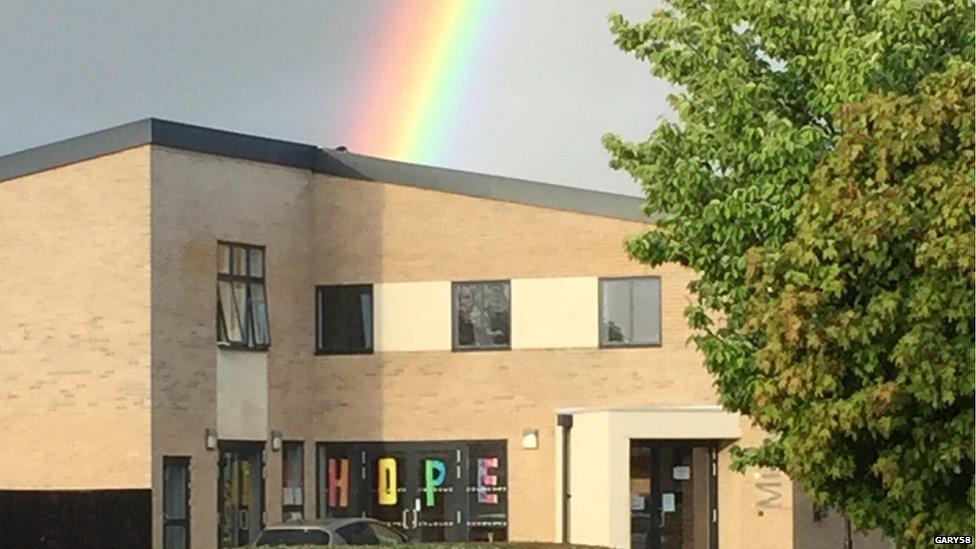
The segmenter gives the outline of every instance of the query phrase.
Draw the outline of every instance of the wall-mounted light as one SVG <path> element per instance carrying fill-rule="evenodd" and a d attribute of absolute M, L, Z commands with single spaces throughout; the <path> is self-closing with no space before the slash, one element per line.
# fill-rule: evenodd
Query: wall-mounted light
<path fill-rule="evenodd" d="M 278 430 L 272 430 L 270 434 L 271 436 L 271 447 L 272 451 L 277 452 L 281 450 L 283 443 L 283 438 L 282 431 Z"/>
<path fill-rule="evenodd" d="M 523 429 L 522 440 L 522 447 L 526 449 L 538 449 L 538 429 Z"/>
<path fill-rule="evenodd" d="M 215 429 L 211 428 L 207 428 L 205 431 L 205 446 L 208 451 L 216 450 L 218 443 L 218 439 L 217 434 Z"/>

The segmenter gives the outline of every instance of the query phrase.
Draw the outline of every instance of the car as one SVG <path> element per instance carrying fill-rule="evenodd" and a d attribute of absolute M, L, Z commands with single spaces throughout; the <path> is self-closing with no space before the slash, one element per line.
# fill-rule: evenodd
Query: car
<path fill-rule="evenodd" d="M 324 519 L 292 521 L 270 526 L 264 529 L 252 543 L 250 547 L 281 547 L 310 545 L 321 546 L 352 545 L 396 545 L 410 542 L 409 537 L 403 533 L 377 520 L 369 518 L 328 518 Z"/>

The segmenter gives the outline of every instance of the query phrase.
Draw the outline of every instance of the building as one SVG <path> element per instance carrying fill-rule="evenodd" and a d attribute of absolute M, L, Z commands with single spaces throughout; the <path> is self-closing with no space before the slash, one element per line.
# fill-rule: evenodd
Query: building
<path fill-rule="evenodd" d="M 263 525 L 295 517 L 370 515 L 398 524 L 419 539 L 561 540 L 614 547 L 723 548 L 838 547 L 845 531 L 837 515 L 821 516 L 787 478 L 774 471 L 729 472 L 729 446 L 762 438 L 746 419 L 721 410 L 683 316 L 691 273 L 671 264 L 652 270 L 627 259 L 622 239 L 648 227 L 635 198 L 395 162 L 338 151 L 157 120 L 144 120 L 0 158 L 0 538 L 32 547 L 63 546 L 65 532 L 73 532 L 72 547 L 230 547 L 245 544 Z M 873 537 L 857 539 L 857 548 L 881 545 Z"/>

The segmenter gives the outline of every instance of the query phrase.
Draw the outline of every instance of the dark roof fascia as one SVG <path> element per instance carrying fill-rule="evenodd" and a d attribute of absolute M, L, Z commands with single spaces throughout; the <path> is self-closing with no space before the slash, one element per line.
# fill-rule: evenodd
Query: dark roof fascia
<path fill-rule="evenodd" d="M 635 197 L 478 173 L 427 166 L 377 158 L 305 144 L 238 133 L 157 119 L 145 119 L 123 125 L 33 148 L 0 157 L 0 182 L 148 144 L 153 144 L 178 149 L 299 168 L 334 176 L 362 180 L 400 184 L 427 189 L 641 222 L 651 221 L 639 211 L 643 200 Z"/>
<path fill-rule="evenodd" d="M 0 182 L 113 153 L 147 144 L 152 140 L 152 119 L 146 119 L 16 152 L 0 157 Z"/>
<path fill-rule="evenodd" d="M 324 149 L 321 154 L 324 166 L 315 171 L 337 175 L 339 170 L 347 173 L 346 177 L 396 183 L 416 187 L 530 205 L 644 222 L 650 221 L 639 211 L 643 202 L 640 198 L 500 176 L 414 164 L 360 155 L 347 152 Z"/>
<path fill-rule="evenodd" d="M 314 168 L 320 150 L 317 146 L 263 137 L 156 119 L 150 119 L 152 126 L 152 144 L 197 152 L 274 164 L 310 170 Z"/>

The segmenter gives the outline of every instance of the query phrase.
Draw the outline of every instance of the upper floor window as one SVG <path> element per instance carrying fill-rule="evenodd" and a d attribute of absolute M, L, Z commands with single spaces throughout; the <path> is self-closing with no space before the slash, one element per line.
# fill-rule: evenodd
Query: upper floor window
<path fill-rule="evenodd" d="M 218 246 L 217 315 L 217 342 L 223 345 L 244 348 L 267 348 L 270 344 L 270 340 L 265 282 L 265 254 L 264 247 L 220 242 Z"/>
<path fill-rule="evenodd" d="M 456 282 L 452 284 L 452 295 L 454 321 L 453 330 L 453 348 L 457 350 L 488 349 L 505 349 L 510 347 L 511 323 L 510 300 L 510 281 L 490 281 L 488 282 Z"/>
<path fill-rule="evenodd" d="M 372 285 L 359 285 L 320 286 L 316 288 L 317 329 L 316 344 L 316 354 L 367 354 L 373 352 L 373 304 Z"/>
<path fill-rule="evenodd" d="M 600 345 L 604 347 L 627 346 L 652 346 L 661 344 L 661 283 L 659 277 L 636 277 L 628 278 L 600 279 Z"/>

